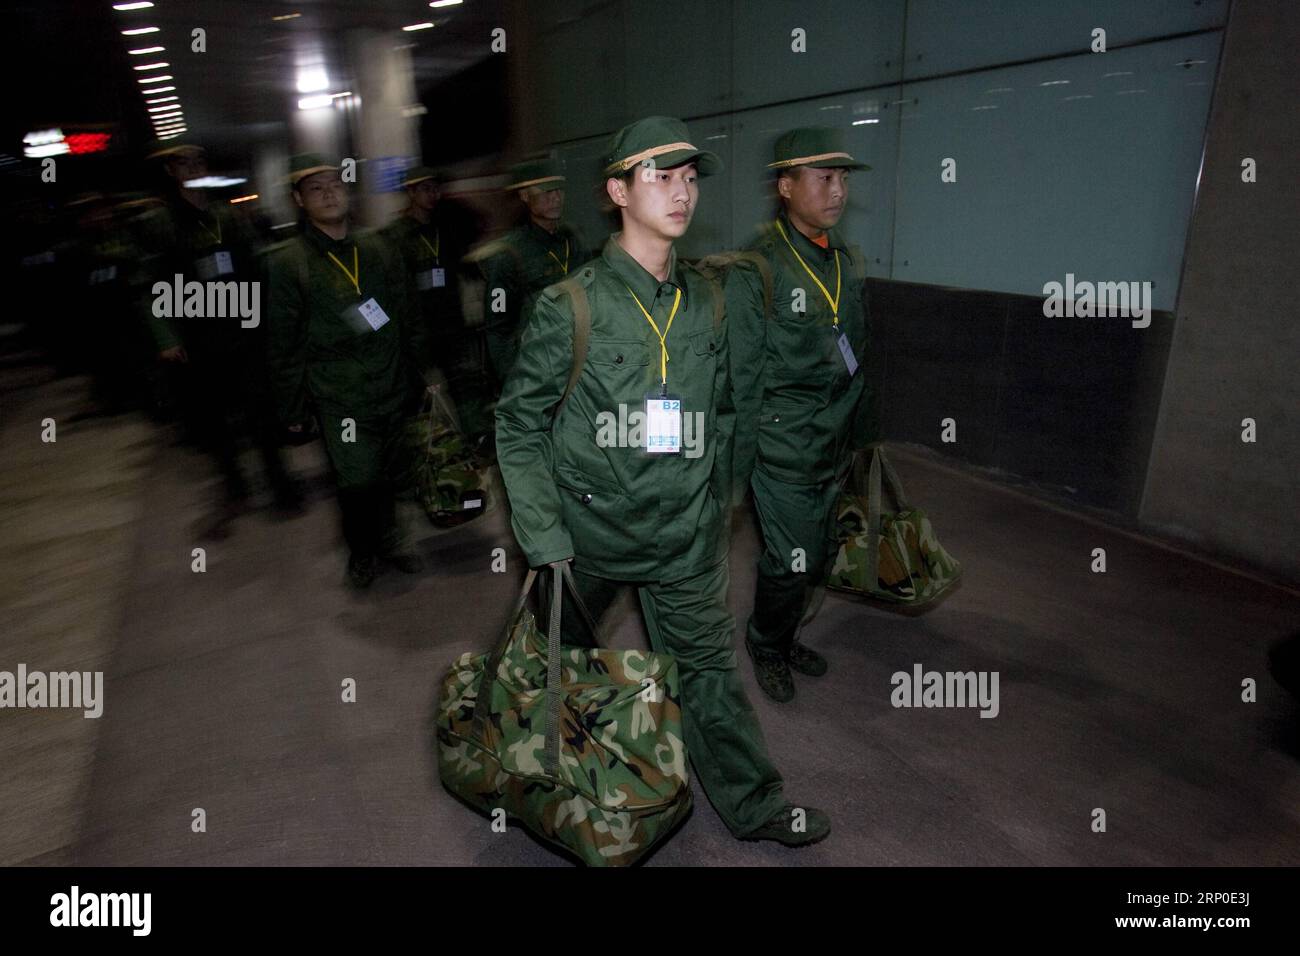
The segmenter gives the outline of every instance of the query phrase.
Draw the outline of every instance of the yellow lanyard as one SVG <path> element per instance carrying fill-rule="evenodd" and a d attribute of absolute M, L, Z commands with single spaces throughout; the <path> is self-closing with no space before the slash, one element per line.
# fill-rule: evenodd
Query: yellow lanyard
<path fill-rule="evenodd" d="M 198 221 L 201 226 L 209 235 L 213 237 L 218 245 L 222 242 L 222 232 L 219 218 L 214 215 L 213 218 L 217 228 L 215 234 L 202 220 Z"/>
<path fill-rule="evenodd" d="M 800 264 L 821 291 L 832 308 L 833 316 L 833 325 L 838 327 L 838 304 L 841 293 L 841 274 L 838 250 L 834 251 L 836 270 L 836 291 L 834 299 L 820 280 L 813 272 L 792 244 L 779 219 L 775 223 L 778 230 Z"/>
<path fill-rule="evenodd" d="M 563 263 L 550 249 L 546 250 L 548 255 L 561 266 L 563 275 L 567 275 L 570 257 L 570 249 L 569 242 L 566 238 L 565 245 L 565 257 Z"/>
<path fill-rule="evenodd" d="M 673 305 L 666 325 L 662 333 L 654 320 L 631 288 L 627 287 L 629 292 L 644 316 L 655 332 L 661 342 L 661 380 L 662 386 L 666 391 L 666 368 L 668 360 L 668 351 L 666 347 L 666 337 L 678 310 L 682 293 L 680 288 L 676 289 Z"/>
<path fill-rule="evenodd" d="M 439 252 L 440 246 L 440 233 L 436 232 L 434 245 L 430 245 L 428 241 L 422 233 L 419 237 L 433 255 L 435 259 L 436 265 L 440 260 Z"/>
<path fill-rule="evenodd" d="M 340 260 L 334 256 L 332 252 L 327 252 L 328 256 L 349 279 L 352 283 L 359 297 L 361 294 L 359 286 L 359 269 L 357 248 L 354 244 L 353 255 L 354 261 L 353 272 L 349 272 Z"/>

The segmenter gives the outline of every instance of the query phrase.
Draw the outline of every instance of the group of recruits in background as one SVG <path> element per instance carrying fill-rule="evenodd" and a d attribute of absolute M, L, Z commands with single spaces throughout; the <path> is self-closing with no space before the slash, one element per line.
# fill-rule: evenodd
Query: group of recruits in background
<path fill-rule="evenodd" d="M 738 674 L 727 588 L 731 514 L 751 489 L 764 545 L 745 640 L 761 690 L 779 702 L 794 697 L 793 673 L 823 675 L 826 659 L 796 639 L 835 550 L 835 505 L 853 453 L 866 442 L 862 371 L 868 343 L 864 256 L 835 229 L 846 207 L 849 171 L 870 168 L 854 160 L 832 128 L 801 128 L 779 137 L 771 164 L 780 211 L 743 250 L 693 264 L 679 259 L 673 243 L 688 229 L 700 198 L 700 179 L 722 171 L 718 156 L 692 145 L 684 122 L 650 116 L 615 133 L 604 165 L 604 201 L 622 222 L 593 259 L 563 219 L 565 177 L 545 159 L 516 167 L 510 186 L 527 206 L 527 224 L 475 250 L 451 249 L 431 220 L 439 189 L 433 172 L 417 167 L 405 175 L 409 206 L 393 225 L 372 234 L 350 228 L 348 194 L 337 165 L 313 154 L 293 158 L 288 181 L 304 219 L 300 233 L 264 256 L 265 337 L 220 335 L 213 321 L 158 321 L 154 329 L 163 359 L 188 362 L 194 386 L 210 396 L 231 381 L 230 368 L 249 366 L 241 396 L 255 422 L 277 417 L 259 432 L 268 475 L 282 503 L 292 508 L 299 493 L 279 462 L 275 429 L 308 434 L 314 417 L 335 475 L 353 585 L 366 587 L 382 561 L 409 573 L 421 567 L 395 522 L 395 476 L 401 472 L 402 424 L 464 332 L 437 320 L 453 307 L 453 265 L 459 256 L 481 277 L 487 353 L 503 387 L 494 412 L 497 460 L 508 494 L 512 529 L 531 568 L 571 564 L 581 598 L 597 621 L 623 586 L 635 586 L 651 645 L 679 662 L 686 743 L 698 779 L 726 826 L 739 838 L 803 845 L 825 838 L 831 825 L 825 812 L 789 802 Z M 162 247 L 177 271 L 224 279 L 254 274 L 232 219 L 182 186 Z M 704 421 L 701 454 L 654 454 L 597 440 L 602 413 L 645 408 L 662 397 L 679 399 L 682 418 Z M 202 153 L 183 146 L 169 151 L 167 165 L 179 183 L 202 174 Z M 592 643 L 571 607 L 562 616 L 566 644 Z"/>

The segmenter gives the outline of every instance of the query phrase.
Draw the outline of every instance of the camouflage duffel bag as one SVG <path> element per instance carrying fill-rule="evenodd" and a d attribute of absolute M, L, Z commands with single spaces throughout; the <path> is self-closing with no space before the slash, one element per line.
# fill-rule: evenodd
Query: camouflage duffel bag
<path fill-rule="evenodd" d="M 414 458 L 412 479 L 416 496 L 432 523 L 444 527 L 461 524 L 486 513 L 492 468 L 484 465 L 470 447 L 461 429 L 444 382 L 429 387 L 426 391 L 419 416 L 411 423 L 409 437 Z"/>
<path fill-rule="evenodd" d="M 871 598 L 901 610 L 924 609 L 948 592 L 961 578 L 961 565 L 941 546 L 925 513 L 909 506 L 897 475 L 881 447 L 872 448 L 869 470 L 864 483 L 862 467 L 865 450 L 859 453 L 837 508 L 837 535 L 840 547 L 829 572 L 827 587 Z M 886 513 L 882 507 L 882 480 L 897 509 Z"/>
<path fill-rule="evenodd" d="M 543 635 L 525 601 L 539 573 L 530 570 L 507 632 L 489 655 L 463 654 L 443 678 L 436 719 L 439 772 L 444 787 L 487 815 L 500 808 L 538 836 L 573 853 L 590 865 L 631 865 L 667 837 L 692 807 L 680 707 L 677 665 L 672 657 L 653 653 L 560 645 L 561 579 L 568 586 L 593 636 L 596 627 L 580 603 L 567 562 L 553 570 L 548 634 Z"/>

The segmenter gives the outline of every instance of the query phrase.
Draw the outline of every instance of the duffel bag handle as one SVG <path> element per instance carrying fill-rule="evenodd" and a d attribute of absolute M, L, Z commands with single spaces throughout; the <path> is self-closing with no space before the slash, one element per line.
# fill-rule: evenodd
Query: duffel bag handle
<path fill-rule="evenodd" d="M 878 587 L 879 548 L 882 528 L 882 478 L 886 489 L 894 501 L 896 508 L 900 511 L 910 510 L 901 482 L 880 444 L 872 449 L 867 485 L 868 509 L 867 579 L 868 587 L 873 589 Z M 860 456 L 854 463 L 855 473 L 860 474 Z"/>
<path fill-rule="evenodd" d="M 599 636 L 595 622 L 582 600 L 572 576 L 568 560 L 551 564 L 552 585 L 547 637 L 546 725 L 543 767 L 548 776 L 554 776 L 558 765 L 560 726 L 561 674 L 561 653 L 560 630 L 563 587 L 567 585 L 579 615 L 598 643 Z M 503 635 L 497 642 L 488 658 L 475 703 L 473 719 L 475 737 L 482 739 L 488 718 L 492 686 L 498 679 L 498 669 L 516 622 L 539 575 L 539 570 L 530 569 Z"/>

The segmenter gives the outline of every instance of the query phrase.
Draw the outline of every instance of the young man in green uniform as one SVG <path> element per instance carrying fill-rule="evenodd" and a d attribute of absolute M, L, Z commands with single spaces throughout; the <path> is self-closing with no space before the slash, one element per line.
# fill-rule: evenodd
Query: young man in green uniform
<path fill-rule="evenodd" d="M 573 229 L 562 221 L 565 201 L 565 179 L 558 163 L 550 160 L 534 160 L 513 166 L 507 191 L 515 192 L 527 211 L 527 220 L 523 225 L 484 245 L 470 257 L 480 264 L 485 286 L 483 311 L 489 358 L 499 382 L 504 382 L 517 353 L 520 331 L 520 318 L 526 314 L 532 298 L 548 286 L 565 278 L 588 260 L 586 248 Z"/>
<path fill-rule="evenodd" d="M 800 622 L 822 582 L 835 548 L 835 511 L 841 485 L 861 436 L 859 423 L 868 322 L 863 295 L 864 256 L 835 229 L 847 203 L 849 170 L 870 168 L 850 157 L 831 128 L 792 129 L 777 140 L 773 164 L 782 210 L 747 247 L 760 261 L 741 259 L 726 279 L 728 328 L 737 413 L 736 470 L 738 496 L 751 483 L 763 539 L 753 610 L 745 639 L 761 688 L 776 701 L 789 701 L 795 693 L 791 670 L 816 677 L 827 671 L 825 658 L 796 640 Z"/>
<path fill-rule="evenodd" d="M 635 586 L 653 649 L 674 656 L 681 671 L 685 741 L 698 779 L 724 822 L 736 837 L 803 845 L 825 837 L 831 825 L 823 812 L 786 803 L 781 778 L 768 756 L 759 724 L 739 680 L 733 644 L 735 622 L 726 605 L 731 450 L 734 424 L 720 289 L 677 257 L 673 244 L 688 228 L 698 200 L 697 177 L 720 171 L 719 158 L 692 145 L 682 121 L 653 116 L 626 127 L 614 136 L 605 170 L 607 196 L 622 217 L 622 231 L 610 237 L 599 257 L 539 296 L 526 321 L 518 355 L 497 408 L 498 459 L 511 501 L 513 530 L 532 568 L 570 561 L 583 600 L 598 619 L 623 585 Z M 570 612 L 563 615 L 566 642 L 580 644 L 585 638 Z M 613 427 L 611 419 L 633 421 L 642 421 L 631 429 Z M 577 347 L 580 375 L 572 380 Z"/>
<path fill-rule="evenodd" d="M 349 199 L 338 166 L 309 153 L 292 159 L 290 177 L 294 198 L 306 217 L 301 234 L 273 250 L 267 258 L 269 352 L 279 415 L 289 430 L 302 432 L 314 405 L 328 457 L 336 476 L 344 536 L 349 547 L 348 580 L 356 588 L 367 588 L 376 576 L 379 557 L 408 574 L 420 570 L 419 556 L 404 550 L 395 520 L 394 482 L 404 467 L 401 423 L 419 394 L 420 378 L 409 356 L 426 354 L 400 257 L 381 236 L 352 231 L 348 219 Z"/>
<path fill-rule="evenodd" d="M 265 331 L 260 316 L 246 323 L 239 317 L 160 315 L 174 310 L 156 308 L 155 283 L 173 284 L 178 273 L 183 282 L 257 282 L 256 239 L 224 202 L 210 202 L 205 189 L 192 184 L 208 175 L 204 149 L 193 144 L 157 144 L 149 157 L 161 162 L 166 184 L 162 206 L 143 215 L 134 227 L 143 254 L 140 275 L 144 280 L 143 306 L 146 324 L 154 341 L 157 358 L 169 372 L 191 426 L 223 472 L 225 498 L 203 522 L 202 536 L 222 539 L 228 532 L 230 522 L 245 509 L 250 491 L 239 463 L 241 433 L 247 432 L 260 452 L 264 470 L 280 512 L 291 515 L 301 510 L 301 492 L 284 467 L 280 449 L 281 435 L 270 407 L 268 376 L 265 360 Z"/>
<path fill-rule="evenodd" d="M 454 374 L 464 343 L 464 333 L 457 282 L 458 268 L 465 251 L 458 236 L 446 234 L 435 215 L 441 195 L 437 174 L 429 167 L 417 166 L 406 171 L 402 181 L 409 201 L 406 208 L 382 233 L 398 247 L 414 286 L 420 315 L 426 326 L 426 342 L 431 354 L 413 357 L 420 368 L 436 364 L 450 379 Z"/>

